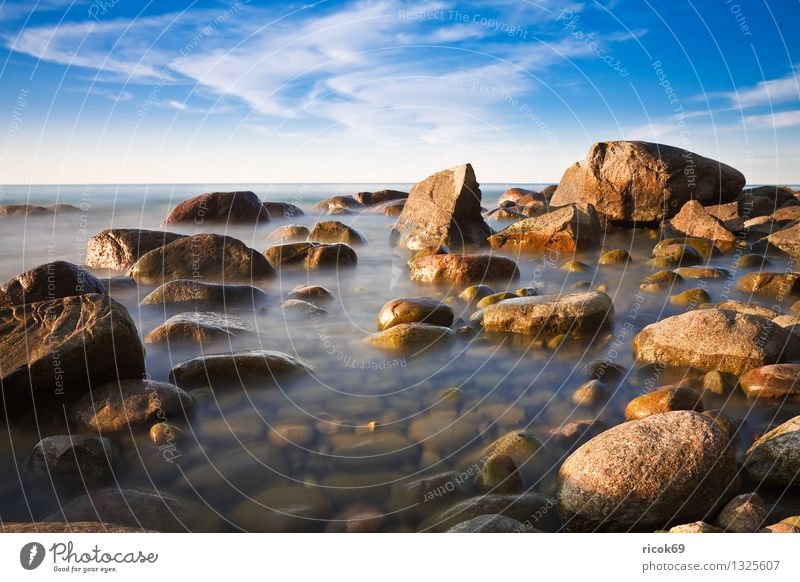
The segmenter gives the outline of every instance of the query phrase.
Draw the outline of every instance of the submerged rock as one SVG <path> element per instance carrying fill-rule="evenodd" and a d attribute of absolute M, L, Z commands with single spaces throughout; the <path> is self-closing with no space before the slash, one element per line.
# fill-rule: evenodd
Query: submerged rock
<path fill-rule="evenodd" d="M 591 337 L 604 327 L 611 323 L 614 313 L 613 303 L 608 295 L 600 292 L 588 292 L 560 295 L 547 295 L 510 299 L 497 303 L 473 314 L 473 321 L 481 325 L 487 331 L 516 333 L 549 337 L 565 334 Z"/>
<path fill-rule="evenodd" d="M 194 225 L 213 224 L 257 224 L 269 221 L 269 214 L 255 193 L 248 191 L 236 191 L 234 192 L 216 192 L 203 194 L 182 202 L 172 209 L 165 220 L 164 225 L 189 223 Z"/>
<path fill-rule="evenodd" d="M 525 531 L 525 527 L 523 523 L 515 519 L 499 514 L 494 514 L 490 515 L 481 515 L 472 519 L 456 524 L 446 531 L 448 533 L 519 533 Z"/>
<path fill-rule="evenodd" d="M 439 326 L 450 327 L 454 320 L 454 312 L 450 306 L 438 300 L 426 297 L 412 297 L 410 298 L 399 298 L 388 302 L 381 309 L 378 315 L 377 328 L 381 331 L 400 324 L 411 323 L 425 323 Z"/>
<path fill-rule="evenodd" d="M 493 255 L 431 255 L 422 257 L 410 263 L 410 277 L 412 281 L 429 283 L 444 282 L 460 283 L 465 284 L 496 280 L 514 281 L 519 277 L 519 271 L 515 262 L 505 257 Z"/>
<path fill-rule="evenodd" d="M 394 228 L 399 234 L 399 245 L 415 250 L 428 245 L 444 244 L 460 250 L 467 245 L 485 245 L 487 237 L 492 234 L 492 230 L 485 222 L 481 214 L 481 192 L 471 164 L 465 164 L 436 173 L 413 187 Z"/>
<path fill-rule="evenodd" d="M 690 198 L 709 205 L 730 202 L 738 196 L 745 183 L 744 175 L 732 167 L 676 147 L 640 141 L 613 141 L 594 144 L 583 161 L 578 162 L 566 170 L 551 201 L 552 205 L 558 206 L 578 202 L 592 203 L 597 211 L 616 221 L 656 221 L 672 217 Z"/>
<path fill-rule="evenodd" d="M 35 473 L 58 482 L 64 480 L 76 483 L 84 483 L 89 486 L 96 485 L 112 478 L 113 452 L 110 439 L 79 435 L 58 435 L 43 438 L 34 448 L 29 460 L 29 465 Z"/>
<path fill-rule="evenodd" d="M 184 237 L 184 235 L 163 231 L 136 229 L 118 229 L 108 229 L 94 235 L 87 243 L 86 265 L 93 268 L 105 268 L 122 271 L 126 271 L 144 254 Z"/>
<path fill-rule="evenodd" d="M 105 295 L 106 289 L 101 281 L 83 268 L 65 261 L 56 261 L 38 266 L 15 277 L 0 287 L 0 308 L 4 308 L 50 300 L 93 293 Z"/>
<path fill-rule="evenodd" d="M 266 383 L 271 385 L 283 374 L 308 370 L 309 368 L 299 360 L 282 352 L 269 350 L 254 350 L 232 353 L 203 355 L 179 364 L 172 369 L 169 375 L 170 381 L 183 388 L 192 388 L 210 386 L 215 388 L 232 384 L 241 385 Z"/>
<path fill-rule="evenodd" d="M 270 233 L 266 238 L 267 241 L 280 243 L 304 241 L 308 238 L 310 232 L 308 228 L 304 226 L 293 224 L 292 224 L 279 227 Z"/>
<path fill-rule="evenodd" d="M 565 527 L 573 531 L 649 529 L 662 528 L 673 522 L 701 519 L 735 492 L 738 487 L 737 464 L 727 434 L 710 419 L 691 411 L 676 411 L 659 414 L 613 427 L 586 443 L 566 459 L 559 472 L 558 496 L 561 514 Z"/>
<path fill-rule="evenodd" d="M 356 229 L 341 222 L 330 220 L 316 223 L 310 232 L 308 237 L 309 241 L 329 242 L 335 243 L 336 242 L 346 243 L 350 245 L 359 245 L 368 243 L 366 236 Z"/>
<path fill-rule="evenodd" d="M 202 279 L 207 281 L 228 282 L 256 281 L 275 277 L 275 272 L 264 256 L 238 240 L 231 237 L 214 234 L 200 234 L 182 238 L 146 253 L 130 269 L 128 274 L 138 281 L 150 284 L 160 284 L 177 279 Z"/>
<path fill-rule="evenodd" d="M 546 496 L 535 493 L 525 493 L 521 495 L 499 494 L 489 494 L 464 500 L 439 513 L 432 516 L 422 524 L 421 531 L 446 531 L 459 523 L 484 515 L 501 515 L 522 522 L 525 528 L 538 528 L 548 531 L 554 531 L 558 525 L 552 500 Z"/>
<path fill-rule="evenodd" d="M 270 201 L 264 201 L 262 204 L 264 208 L 267 212 L 270 218 L 281 219 L 291 219 L 299 216 L 303 216 L 304 212 L 297 206 L 291 203 Z"/>
<path fill-rule="evenodd" d="M 141 302 L 142 305 L 166 305 L 185 306 L 192 305 L 198 308 L 209 307 L 233 307 L 248 306 L 258 307 L 264 305 L 268 298 L 265 292 L 254 286 L 242 284 L 223 284 L 200 281 L 193 279 L 177 279 L 163 284 L 145 297 Z"/>
<path fill-rule="evenodd" d="M 367 337 L 366 342 L 378 348 L 389 350 L 417 350 L 445 346 L 453 337 L 453 331 L 447 327 L 423 323 L 401 323 Z"/>
<path fill-rule="evenodd" d="M 74 401 L 89 390 L 90 386 L 99 386 L 119 378 L 141 378 L 144 374 L 144 353 L 138 332 L 126 309 L 107 295 L 89 294 L 80 296 L 68 297 L 0 310 L 0 368 L 5 406 L 30 412 L 33 408 L 60 409 L 63 403 Z"/>
<path fill-rule="evenodd" d="M 601 234 L 600 224 L 593 206 L 589 204 L 571 204 L 534 217 L 518 221 L 501 231 L 491 236 L 488 240 L 492 247 L 497 248 L 531 251 L 538 251 L 546 249 L 555 251 L 568 252 L 589 248 L 598 242 Z"/>
<path fill-rule="evenodd" d="M 168 383 L 142 379 L 131 379 L 111 382 L 95 388 L 72 406 L 70 410 L 71 419 L 79 427 L 104 434 L 110 434 L 129 431 L 133 427 L 138 427 L 152 422 L 163 421 L 169 418 L 184 418 L 195 402 L 192 396 L 178 387 Z"/>
<path fill-rule="evenodd" d="M 787 332 L 765 318 L 715 309 L 702 309 L 677 315 L 647 326 L 634 339 L 634 351 L 639 363 L 691 367 L 703 372 L 714 370 L 740 375 L 753 368 L 777 362 L 781 356 L 788 337 Z"/>
<path fill-rule="evenodd" d="M 145 336 L 145 343 L 152 344 L 166 343 L 171 344 L 212 342 L 222 340 L 232 340 L 236 338 L 258 333 L 250 323 L 243 319 L 223 313 L 207 312 L 187 312 L 172 316 Z"/>

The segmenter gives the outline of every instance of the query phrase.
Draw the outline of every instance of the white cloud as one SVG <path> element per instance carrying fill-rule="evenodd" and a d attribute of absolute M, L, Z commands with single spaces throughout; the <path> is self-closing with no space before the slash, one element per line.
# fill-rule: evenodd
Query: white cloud
<path fill-rule="evenodd" d="M 776 129 L 789 127 L 800 126 L 800 110 L 745 116 L 744 123 L 749 126 L 755 128 L 759 128 Z"/>
<path fill-rule="evenodd" d="M 797 76 L 796 68 L 789 74 L 781 78 L 763 81 L 751 87 L 723 94 L 730 100 L 731 106 L 744 109 L 757 106 L 768 105 L 800 100 L 800 81 Z"/>

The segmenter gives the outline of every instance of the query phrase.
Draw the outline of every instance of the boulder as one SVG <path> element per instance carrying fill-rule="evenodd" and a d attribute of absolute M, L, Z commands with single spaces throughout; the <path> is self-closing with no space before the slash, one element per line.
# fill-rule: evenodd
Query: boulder
<path fill-rule="evenodd" d="M 672 217 L 691 198 L 705 205 L 714 205 L 733 201 L 739 194 L 745 183 L 745 175 L 729 166 L 676 147 L 640 141 L 612 141 L 593 144 L 585 159 L 567 169 L 551 201 L 551 205 L 560 206 L 577 202 L 593 204 L 598 212 L 615 221 L 638 221 L 653 222 Z"/>
<path fill-rule="evenodd" d="M 163 231 L 135 229 L 121 229 L 108 229 L 94 235 L 87 243 L 86 265 L 93 268 L 104 268 L 122 271 L 126 271 L 144 254 L 184 237 L 184 235 Z"/>
<path fill-rule="evenodd" d="M 773 319 L 779 316 L 780 312 L 774 310 L 769 308 L 754 304 L 728 299 L 720 302 L 714 306 L 718 309 L 762 317 L 769 319 Z"/>
<path fill-rule="evenodd" d="M 194 404 L 194 398 L 183 390 L 169 383 L 143 379 L 131 379 L 111 382 L 93 389 L 74 404 L 70 410 L 70 418 L 80 428 L 103 434 L 110 434 L 127 432 L 133 427 L 138 427 L 172 418 L 183 419 Z"/>
<path fill-rule="evenodd" d="M 792 485 L 798 486 L 800 474 L 800 416 L 795 416 L 757 439 L 747 451 L 744 466 L 746 472 L 751 479 L 757 482 L 779 488 L 785 488 Z"/>
<path fill-rule="evenodd" d="M 286 243 L 269 247 L 264 251 L 264 255 L 269 263 L 276 269 L 286 264 L 291 264 L 302 263 L 307 257 L 310 250 L 320 243 L 306 241 L 300 241 L 296 242 Z"/>
<path fill-rule="evenodd" d="M 710 215 L 720 221 L 723 227 L 727 230 L 733 232 L 740 232 L 744 227 L 744 221 L 741 214 L 739 204 L 736 200 L 725 204 L 706 206 L 705 211 Z"/>
<path fill-rule="evenodd" d="M 29 466 L 33 472 L 48 480 L 51 479 L 57 482 L 67 481 L 76 484 L 84 483 L 89 486 L 96 485 L 113 478 L 113 451 L 110 439 L 80 435 L 57 435 L 43 438 L 35 446 L 29 460 Z"/>
<path fill-rule="evenodd" d="M 426 297 L 412 297 L 391 300 L 382 307 L 378 315 L 377 327 L 379 331 L 404 323 L 426 323 L 439 326 L 450 327 L 454 320 L 454 312 L 450 306 L 438 300 Z"/>
<path fill-rule="evenodd" d="M 729 501 L 721 511 L 716 520 L 716 524 L 725 532 L 742 533 L 754 533 L 759 531 L 768 517 L 769 511 L 761 497 L 755 493 L 747 493 L 735 497 Z"/>
<path fill-rule="evenodd" d="M 334 243 L 346 243 L 352 245 L 359 245 L 368 243 L 366 236 L 358 230 L 339 221 L 331 220 L 316 223 L 309 233 L 308 239 L 311 241 Z"/>
<path fill-rule="evenodd" d="M 440 254 L 424 256 L 417 259 L 410 263 L 410 277 L 412 281 L 431 283 L 443 282 L 467 284 L 480 283 L 487 281 L 515 281 L 519 276 L 519 269 L 514 261 L 505 257 L 494 255 L 470 255 Z"/>
<path fill-rule="evenodd" d="M 703 519 L 738 490 L 737 463 L 727 435 L 714 421 L 693 411 L 673 411 L 615 426 L 587 442 L 566 459 L 559 472 L 558 495 L 560 511 L 565 527 L 572 531 L 612 530 L 616 531 L 664 529 L 671 524 Z"/>
<path fill-rule="evenodd" d="M 738 198 L 740 206 L 744 215 L 751 217 L 766 215 L 770 215 L 777 209 L 785 204 L 796 200 L 796 196 L 795 191 L 786 186 L 782 186 L 768 185 L 742 190 Z"/>
<path fill-rule="evenodd" d="M 767 236 L 766 239 L 770 244 L 788 254 L 795 256 L 800 256 L 800 221 L 790 226 L 782 229 Z"/>
<path fill-rule="evenodd" d="M 4 308 L 43 301 L 87 294 L 106 294 L 106 290 L 103 284 L 98 278 L 79 266 L 63 261 L 56 261 L 38 266 L 15 277 L 0 287 L 0 308 Z"/>
<path fill-rule="evenodd" d="M 263 201 L 263 206 L 270 218 L 281 219 L 292 219 L 299 216 L 303 216 L 304 212 L 297 206 L 290 203 L 281 202 Z"/>
<path fill-rule="evenodd" d="M 370 207 L 369 212 L 375 214 L 380 214 L 391 217 L 398 217 L 401 215 L 406 203 L 406 199 L 394 200 L 375 205 Z"/>
<path fill-rule="evenodd" d="M 163 225 L 182 224 L 192 224 L 196 226 L 220 224 L 256 224 L 269 222 L 269 214 L 255 193 L 248 191 L 237 191 L 235 192 L 216 192 L 203 194 L 182 202 L 172 209 L 165 220 Z"/>
<path fill-rule="evenodd" d="M 702 309 L 677 315 L 647 326 L 635 337 L 633 347 L 639 363 L 692 368 L 704 372 L 715 370 L 740 375 L 753 368 L 778 362 L 789 336 L 786 331 L 765 318 L 715 309 Z"/>
<path fill-rule="evenodd" d="M 534 336 L 553 337 L 565 334 L 583 337 L 593 337 L 598 331 L 612 322 L 614 313 L 613 303 L 609 296 L 600 292 L 587 292 L 582 293 L 547 295 L 508 299 L 490 306 L 477 312 L 472 316 L 472 320 L 482 326 L 484 330 L 495 332 L 510 332 Z"/>
<path fill-rule="evenodd" d="M 166 343 L 170 345 L 211 342 L 225 340 L 229 342 L 234 340 L 238 337 L 246 337 L 257 333 L 257 329 L 246 320 L 224 313 L 194 311 L 181 313 L 171 317 L 147 334 L 144 339 L 145 343 L 152 344 Z"/>
<path fill-rule="evenodd" d="M 793 395 L 800 394 L 800 364 L 775 364 L 755 368 L 742 375 L 740 379 L 740 384 L 747 397 L 783 398 Z"/>
<path fill-rule="evenodd" d="M 517 187 L 513 187 L 508 189 L 502 194 L 498 200 L 498 205 L 503 207 L 504 203 L 510 202 L 517 206 L 523 206 L 528 203 L 535 201 L 545 201 L 545 197 L 541 192 Z"/>
<path fill-rule="evenodd" d="M 318 211 L 324 211 L 330 213 L 332 211 L 343 210 L 360 211 L 364 209 L 364 205 L 351 196 L 335 196 L 323 200 L 313 206 L 312 209 Z"/>
<path fill-rule="evenodd" d="M 598 243 L 602 234 L 599 221 L 592 205 L 588 204 L 570 204 L 533 217 L 518 221 L 488 238 L 492 248 L 498 248 L 528 251 L 540 251 L 546 249 L 570 253 L 589 248 Z"/>
<path fill-rule="evenodd" d="M 800 273 L 786 273 L 761 271 L 744 274 L 736 283 L 736 289 L 742 292 L 768 296 L 781 299 L 785 299 L 792 296 L 800 295 Z"/>
<path fill-rule="evenodd" d="M 266 238 L 267 242 L 285 243 L 292 242 L 305 241 L 308 237 L 310 232 L 308 228 L 301 225 L 291 224 L 279 227 L 270 233 Z"/>
<path fill-rule="evenodd" d="M 300 360 L 281 352 L 269 350 L 254 350 L 242 352 L 204 355 L 181 363 L 174 367 L 169 374 L 169 381 L 184 388 L 194 388 L 210 386 L 214 389 L 228 385 L 273 384 L 282 376 L 290 373 L 310 370 Z"/>
<path fill-rule="evenodd" d="M 703 405 L 699 394 L 689 387 L 669 386 L 638 396 L 629 402 L 625 410 L 625 419 L 629 421 L 642 419 L 655 414 L 678 410 L 694 410 L 698 412 L 703 412 Z"/>
<path fill-rule="evenodd" d="M 0 218 L 6 217 L 29 216 L 52 216 L 52 211 L 46 207 L 26 204 L 7 204 L 5 205 L 0 205 Z"/>
<path fill-rule="evenodd" d="M 436 173 L 413 187 L 395 227 L 399 235 L 399 244 L 413 250 L 429 245 L 444 244 L 460 250 L 467 245 L 485 245 L 487 237 L 492 234 L 492 230 L 485 222 L 481 214 L 481 192 L 471 165 L 465 164 Z"/>
<path fill-rule="evenodd" d="M 144 374 L 144 354 L 137 330 L 126 309 L 107 295 L 88 294 L 79 296 L 68 297 L 0 310 L 0 368 L 5 405 L 15 409 L 32 410 L 32 395 L 37 409 L 60 409 L 63 403 L 75 401 L 94 386 L 99 386 L 118 379 L 141 378 Z"/>
<path fill-rule="evenodd" d="M 165 305 L 204 307 L 218 307 L 227 308 L 243 306 L 251 306 L 256 307 L 264 305 L 268 298 L 267 294 L 259 288 L 244 284 L 227 284 L 213 283 L 191 279 L 177 279 L 163 284 L 149 294 L 141 301 L 141 305 Z"/>
<path fill-rule="evenodd" d="M 308 269 L 317 269 L 330 267 L 334 268 L 351 267 L 357 265 L 357 255 L 354 249 L 344 243 L 334 243 L 330 244 L 318 244 L 309 249 L 303 262 L 304 267 Z"/>
<path fill-rule="evenodd" d="M 374 206 L 394 201 L 402 201 L 408 198 L 409 194 L 410 193 L 389 189 L 372 192 L 360 192 L 355 197 L 356 200 L 365 206 Z"/>
<path fill-rule="evenodd" d="M 673 229 L 688 236 L 702 238 L 710 240 L 724 248 L 732 248 L 738 241 L 737 236 L 725 228 L 721 221 L 712 215 L 696 200 L 691 200 L 682 206 L 681 210 L 669 221 L 669 226 Z"/>
<path fill-rule="evenodd" d="M 421 350 L 445 346 L 453 336 L 452 330 L 446 327 L 424 323 L 402 323 L 388 328 L 378 333 L 370 335 L 366 339 L 367 343 L 384 350 L 400 351 Z"/>
<path fill-rule="evenodd" d="M 235 238 L 216 234 L 200 234 L 182 238 L 147 253 L 137 260 L 127 273 L 141 283 L 159 285 L 175 279 L 200 279 L 208 281 L 227 282 L 257 281 L 275 277 L 275 271 L 264 256 Z"/>

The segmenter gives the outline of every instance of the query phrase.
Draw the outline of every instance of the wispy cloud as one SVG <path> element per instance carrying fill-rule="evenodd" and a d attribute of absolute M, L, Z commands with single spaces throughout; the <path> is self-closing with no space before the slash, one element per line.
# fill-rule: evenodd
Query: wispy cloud
<path fill-rule="evenodd" d="M 797 75 L 799 69 L 795 68 L 792 72 L 780 78 L 762 81 L 753 86 L 724 94 L 728 99 L 732 107 L 745 109 L 758 106 L 771 105 L 800 100 L 800 80 Z"/>
<path fill-rule="evenodd" d="M 755 128 L 760 128 L 775 129 L 800 126 L 800 110 L 745 116 L 743 120 L 746 125 Z"/>

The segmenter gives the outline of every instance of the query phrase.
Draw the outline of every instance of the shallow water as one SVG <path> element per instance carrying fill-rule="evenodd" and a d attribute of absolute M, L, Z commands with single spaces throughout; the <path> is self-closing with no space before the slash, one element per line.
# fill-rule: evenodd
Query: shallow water
<path fill-rule="evenodd" d="M 640 280 L 655 269 L 646 264 L 659 233 L 644 229 L 612 232 L 596 250 L 570 255 L 515 255 L 522 277 L 508 288 L 536 287 L 540 294 L 570 292 L 579 280 L 594 288 L 604 284 L 615 303 L 614 327 L 597 333 L 592 342 L 567 341 L 555 350 L 542 345 L 542 340 L 494 334 L 455 342 L 451 347 L 397 356 L 366 346 L 363 337 L 376 331 L 376 317 L 382 305 L 395 297 L 425 295 L 442 299 L 460 293 L 461 287 L 420 285 L 409 280 L 405 264 L 411 253 L 388 245 L 388 232 L 394 218 L 367 213 L 329 217 L 353 225 L 367 235 L 370 244 L 357 247 L 357 268 L 328 271 L 282 270 L 277 279 L 261 286 L 271 297 L 265 313 L 245 313 L 260 332 L 235 346 L 224 343 L 169 350 L 164 346 L 147 345 L 147 371 L 154 380 L 165 380 L 173 365 L 197 355 L 239 348 L 279 350 L 298 357 L 314 371 L 280 381 L 280 385 L 193 391 L 198 402 L 185 428 L 190 438 L 167 453 L 153 448 L 143 430 L 119 438 L 115 476 L 118 486 L 156 490 L 197 505 L 195 529 L 234 531 L 241 530 L 340 530 L 343 517 L 358 512 L 381 515 L 372 525 L 382 531 L 414 531 L 447 503 L 410 504 L 395 492 L 402 483 L 452 469 L 467 470 L 481 462 L 481 449 L 509 430 L 528 428 L 547 442 L 549 431 L 578 420 L 597 419 L 611 426 L 622 421 L 626 402 L 654 386 L 677 382 L 685 373 L 676 369 L 657 374 L 634 367 L 630 340 L 646 325 L 688 309 L 668 303 L 669 293 L 644 294 L 639 291 Z M 240 185 L 5 187 L 1 203 L 49 204 L 59 202 L 79 205 L 82 212 L 46 217 L 12 218 L 0 221 L 0 281 L 52 259 L 83 263 L 88 238 L 106 228 L 157 228 L 175 203 L 207 190 L 252 189 L 263 199 L 295 203 L 307 213 L 290 221 L 311 227 L 318 218 L 310 206 L 328 196 L 385 188 L 407 189 L 409 185 L 319 184 L 315 185 Z M 34 430 L 4 429 L 0 445 L 0 517 L 4 521 L 33 521 L 57 511 L 59 502 L 50 483 L 35 479 L 26 471 L 27 457 L 38 439 L 53 432 L 45 424 Z M 723 409 L 730 418 L 743 421 L 736 443 L 740 456 L 756 435 L 800 412 L 800 404 L 749 401 L 737 390 L 728 398 L 704 395 L 705 409 Z M 569 400 L 574 389 L 587 380 L 586 364 L 603 359 L 622 365 L 630 372 L 619 382 L 611 383 L 614 395 L 606 405 L 594 409 L 578 408 Z M 317 323 L 282 311 L 279 303 L 299 284 L 324 284 L 337 298 L 326 306 L 329 316 Z M 128 308 L 143 337 L 172 314 L 159 307 L 137 305 L 153 286 L 114 292 L 114 297 Z M 546 461 L 524 470 L 528 489 L 552 497 L 556 474 L 567 448 L 548 440 Z M 287 221 L 274 220 L 260 228 L 222 227 L 202 230 L 229 234 L 258 250 L 267 249 L 266 234 Z M 774 301 L 737 292 L 729 279 L 706 280 L 706 288 L 715 302 L 728 298 L 774 306 Z M 776 519 L 800 512 L 800 496 L 765 493 Z M 596 266 L 601 247 L 628 249 L 633 259 L 626 267 Z M 733 268 L 734 253 L 712 257 L 708 264 L 732 270 L 733 280 L 747 270 Z M 483 185 L 484 205 L 490 208 L 507 185 Z M 272 428 L 299 424 L 302 442 L 290 442 Z M 559 268 L 567 260 L 580 260 L 592 266 L 585 273 L 569 273 Z M 796 270 L 784 256 L 774 255 L 770 271 Z M 559 520 L 553 514 L 534 527 L 557 531 Z M 441 397 L 442 390 L 457 387 L 462 391 L 458 401 Z M 675 285 L 675 293 L 697 285 L 697 280 Z M 61 492 L 61 504 L 81 492 Z M 190 234 L 200 232 L 191 227 L 169 229 Z M 489 221 L 497 231 L 508 223 Z M 778 306 L 787 312 L 789 298 Z M 467 322 L 471 311 L 458 314 Z M 276 515 L 264 507 L 282 510 Z"/>

